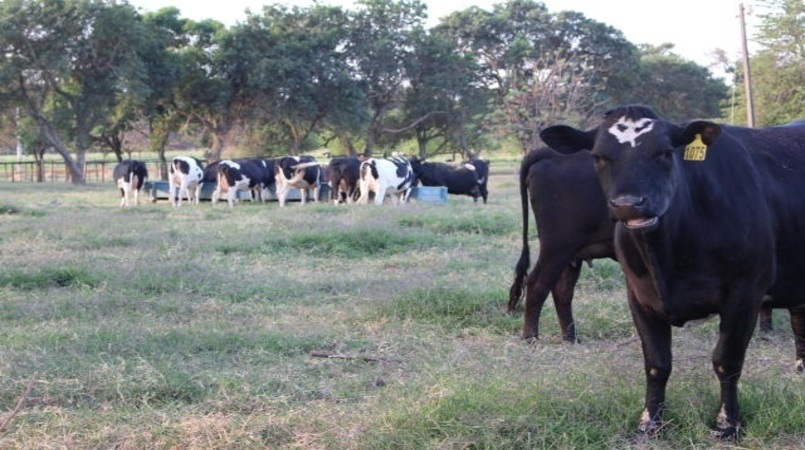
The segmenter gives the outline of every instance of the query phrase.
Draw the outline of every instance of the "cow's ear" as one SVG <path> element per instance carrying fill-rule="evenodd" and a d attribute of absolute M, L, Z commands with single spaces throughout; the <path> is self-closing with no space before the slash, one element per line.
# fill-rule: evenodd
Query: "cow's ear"
<path fill-rule="evenodd" d="M 700 120 L 687 123 L 680 128 L 675 128 L 672 133 L 672 144 L 676 147 L 684 146 L 692 142 L 695 138 L 697 134 L 701 136 L 702 142 L 709 147 L 721 133 L 721 126 L 713 122 Z"/>
<path fill-rule="evenodd" d="M 588 150 L 592 148 L 594 143 L 596 130 L 584 131 L 565 125 L 557 125 L 545 129 L 540 132 L 541 139 L 551 148 L 561 153 L 568 154 L 575 153 L 581 150 Z"/>

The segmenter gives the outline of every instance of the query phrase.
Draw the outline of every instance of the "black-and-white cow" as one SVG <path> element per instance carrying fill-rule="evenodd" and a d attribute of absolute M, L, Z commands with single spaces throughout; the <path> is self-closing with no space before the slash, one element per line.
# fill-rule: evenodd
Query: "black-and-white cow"
<path fill-rule="evenodd" d="M 639 431 L 652 434 L 661 428 L 667 383 L 672 370 L 672 327 L 716 314 L 720 318 L 718 342 L 712 354 L 713 369 L 720 385 L 720 408 L 716 417 L 714 435 L 727 440 L 740 436 L 738 385 L 748 347 L 762 303 L 772 308 L 788 308 L 795 339 L 797 369 L 802 372 L 805 355 L 805 203 L 801 193 L 805 191 L 805 127 L 789 126 L 755 129 L 729 126 L 698 120 L 679 125 L 661 119 L 653 110 L 643 106 L 622 106 L 607 112 L 598 126 L 589 132 L 562 125 L 543 129 L 540 137 L 553 148 L 568 154 L 589 148 L 609 209 L 617 221 L 614 237 L 617 258 L 626 276 L 628 303 L 641 341 L 645 364 L 645 408 L 639 422 Z"/>
<path fill-rule="evenodd" d="M 211 199 L 214 206 L 224 193 L 229 206 L 232 207 L 237 200 L 237 195 L 239 191 L 244 191 L 249 192 L 252 200 L 254 200 L 255 195 L 259 195 L 262 188 L 262 181 L 265 177 L 264 171 L 265 167 L 252 160 L 244 159 L 237 160 L 220 160 L 216 166 L 217 173 L 216 186 Z"/>
<path fill-rule="evenodd" d="M 410 162 L 406 159 L 399 156 L 382 159 L 371 158 L 361 163 L 360 170 L 360 196 L 358 203 L 364 204 L 368 203 L 370 193 L 374 192 L 375 198 L 373 202 L 377 205 L 381 205 L 387 195 L 391 196 L 392 204 L 405 203 L 416 180 L 416 176 Z"/>
<path fill-rule="evenodd" d="M 459 167 L 444 163 L 436 162 L 426 162 L 416 158 L 411 158 L 410 161 L 411 166 L 419 182 L 424 186 L 442 186 L 447 187 L 449 194 L 471 196 L 475 203 L 482 195 L 480 181 L 485 183 L 488 173 L 488 169 L 482 178 L 476 170 L 476 166 L 472 163 L 468 162 Z"/>
<path fill-rule="evenodd" d="M 113 177 L 117 185 L 121 192 L 121 197 L 120 207 L 127 207 L 132 204 L 139 205 L 139 196 L 142 189 L 148 178 L 148 171 L 145 163 L 137 160 L 128 159 L 122 161 L 116 165 L 113 171 Z"/>
<path fill-rule="evenodd" d="M 325 173 L 327 181 L 330 186 L 331 200 L 336 204 L 343 202 L 351 204 L 355 201 L 355 196 L 358 190 L 360 175 L 360 167 L 361 161 L 356 157 L 338 157 L 330 160 L 329 164 L 325 169 Z"/>
<path fill-rule="evenodd" d="M 312 191 L 313 201 L 318 201 L 320 187 L 323 180 L 323 170 L 313 156 L 286 156 L 275 160 L 275 181 L 278 200 L 281 207 L 285 206 L 287 198 L 291 188 L 295 188 L 301 190 L 301 203 L 305 205 L 308 195 L 308 191 Z"/>
<path fill-rule="evenodd" d="M 200 193 L 204 174 L 203 165 L 200 161 L 192 157 L 184 156 L 173 157 L 169 170 L 169 194 L 171 202 L 175 206 L 181 206 L 182 198 L 186 198 L 188 202 L 192 201 L 198 205 L 200 201 Z"/>

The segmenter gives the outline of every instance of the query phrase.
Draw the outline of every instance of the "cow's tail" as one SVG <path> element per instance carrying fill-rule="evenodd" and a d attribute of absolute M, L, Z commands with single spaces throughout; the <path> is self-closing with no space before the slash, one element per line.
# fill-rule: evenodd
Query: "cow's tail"
<path fill-rule="evenodd" d="M 515 273 L 514 280 L 509 291 L 509 300 L 507 308 L 507 312 L 511 313 L 515 311 L 519 302 L 523 295 L 523 283 L 528 271 L 530 264 L 530 252 L 528 236 L 529 213 L 528 196 L 527 176 L 532 165 L 540 160 L 541 156 L 541 152 L 537 151 L 530 151 L 523 159 L 521 163 L 519 178 L 520 191 L 522 215 L 522 248 L 520 257 L 515 267 Z"/>

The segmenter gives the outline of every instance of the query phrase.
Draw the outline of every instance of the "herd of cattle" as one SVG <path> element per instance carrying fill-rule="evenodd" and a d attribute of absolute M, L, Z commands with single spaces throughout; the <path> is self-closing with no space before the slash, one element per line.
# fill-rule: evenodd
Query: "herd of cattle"
<path fill-rule="evenodd" d="M 805 122 L 759 129 L 730 126 L 699 120 L 679 125 L 664 120 L 646 106 L 630 105 L 608 110 L 597 127 L 585 131 L 562 125 L 545 128 L 539 135 L 550 148 L 534 149 L 523 158 L 519 172 L 522 215 L 522 249 L 509 294 L 508 310 L 513 313 L 525 292 L 523 339 L 537 338 L 540 313 L 549 292 L 553 295 L 563 340 L 578 341 L 571 303 L 582 264 L 602 257 L 617 260 L 625 276 L 627 301 L 642 345 L 646 385 L 644 407 L 639 423 L 640 433 L 655 434 L 661 429 L 667 382 L 672 371 L 671 328 L 714 315 L 720 316 L 719 338 L 712 355 L 713 368 L 720 385 L 720 408 L 712 431 L 715 438 L 734 440 L 742 434 L 737 391 L 747 348 L 760 316 L 762 329 L 770 327 L 770 309 L 787 308 L 794 336 L 796 371 L 805 371 L 805 223 Z M 379 205 L 387 194 L 406 200 L 407 190 L 419 182 L 426 186 L 447 186 L 450 192 L 487 200 L 488 164 L 478 159 L 461 168 L 403 158 L 372 159 L 336 158 L 324 170 L 312 159 L 289 157 L 273 160 L 223 161 L 203 169 L 193 158 L 178 157 L 171 164 L 171 183 L 179 193 L 170 197 L 180 203 L 183 194 L 198 201 L 198 184 L 214 181 L 232 206 L 234 190 L 264 190 L 267 182 L 276 183 L 280 205 L 284 205 L 284 186 L 315 190 L 325 179 L 330 185 L 333 202 L 367 202 L 371 191 Z M 122 206 L 129 203 L 125 184 L 140 186 L 147 175 L 142 163 L 124 162 L 114 178 L 124 178 Z M 535 217 L 539 238 L 539 258 L 530 273 L 529 206 Z"/>
<path fill-rule="evenodd" d="M 417 158 L 408 159 L 403 157 L 375 158 L 341 157 L 333 159 L 324 167 L 313 156 L 287 156 L 274 159 L 260 158 L 220 160 L 205 166 L 200 160 L 187 156 L 177 156 L 169 164 L 169 197 L 174 206 L 181 206 L 183 199 L 198 204 L 203 183 L 212 183 L 216 187 L 211 199 L 214 204 L 224 197 L 231 208 L 237 200 L 239 191 L 248 191 L 253 200 L 267 201 L 270 188 L 274 188 L 280 207 L 285 206 L 290 190 L 294 188 L 301 190 L 301 202 L 305 203 L 311 193 L 314 200 L 319 198 L 320 187 L 326 182 L 330 187 L 331 200 L 336 203 L 366 203 L 374 195 L 374 203 L 380 205 L 387 196 L 395 203 L 407 201 L 412 188 L 420 183 L 424 186 L 445 186 L 450 194 L 471 196 L 476 203 L 479 197 L 487 203 L 489 162 L 482 159 L 474 158 L 457 167 L 444 163 L 426 162 Z M 148 178 L 148 171 L 145 162 L 134 160 L 124 160 L 115 167 L 113 177 L 121 193 L 120 207 L 136 204 Z"/>

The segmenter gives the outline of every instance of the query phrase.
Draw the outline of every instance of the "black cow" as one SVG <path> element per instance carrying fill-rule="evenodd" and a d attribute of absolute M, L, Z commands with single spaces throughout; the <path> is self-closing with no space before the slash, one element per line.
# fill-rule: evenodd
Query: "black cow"
<path fill-rule="evenodd" d="M 707 121 L 695 121 L 679 126 L 659 118 L 651 109 L 643 106 L 622 106 L 606 113 L 599 126 L 587 132 L 563 125 L 542 130 L 541 137 L 551 147 L 567 154 L 589 148 L 610 210 L 617 221 L 614 236 L 616 255 L 626 276 L 628 302 L 643 348 L 646 381 L 645 408 L 638 427 L 642 432 L 653 433 L 660 429 L 666 386 L 672 369 L 671 327 L 715 314 L 720 315 L 719 338 L 711 359 L 721 388 L 721 404 L 713 434 L 723 439 L 736 439 L 741 433 L 737 389 L 747 349 L 761 306 L 788 308 L 795 337 L 797 370 L 802 371 L 805 352 L 805 230 L 805 162 L 805 127 L 790 126 L 753 129 L 720 125 Z"/>
<path fill-rule="evenodd" d="M 513 314 L 523 294 L 523 280 L 526 279 L 526 303 L 522 338 L 527 339 L 538 338 L 540 314 L 548 294 L 552 294 L 563 339 L 569 342 L 578 342 L 575 321 L 572 311 L 572 301 L 583 261 L 591 265 L 594 259 L 615 258 L 613 239 L 615 224 L 608 212 L 604 195 L 599 184 L 590 154 L 586 152 L 563 155 L 549 148 L 540 148 L 529 152 L 522 160 L 520 170 L 520 191 L 522 211 L 522 251 L 515 268 L 515 277 L 511 287 L 507 311 Z M 526 276 L 530 263 L 530 252 L 528 238 L 529 213 L 528 208 L 529 198 L 537 229 L 539 242 L 539 257 L 531 273 Z M 769 308 L 761 308 L 759 324 L 762 331 L 771 331 L 771 314 Z"/>
<path fill-rule="evenodd" d="M 515 310 L 523 292 L 523 282 L 530 264 L 530 252 L 528 238 L 529 213 L 528 204 L 530 198 L 539 238 L 539 256 L 534 268 L 526 279 L 526 301 L 522 338 L 537 338 L 540 314 L 548 294 L 552 292 L 563 339 L 575 343 L 577 338 L 571 303 L 583 260 L 589 263 L 594 259 L 615 257 L 612 237 L 615 226 L 608 213 L 604 196 L 597 179 L 590 155 L 584 152 L 564 156 L 546 147 L 530 151 L 523 159 L 520 168 L 520 191 L 522 211 L 522 251 L 515 270 L 515 278 L 510 290 L 508 309 L 510 313 Z"/>
<path fill-rule="evenodd" d="M 326 178 L 330 186 L 330 192 L 331 200 L 336 204 L 344 202 L 349 203 L 353 203 L 357 192 L 360 178 L 360 165 L 361 161 L 356 157 L 338 157 L 330 160 L 329 164 L 325 170 Z"/>
<path fill-rule="evenodd" d="M 480 177 L 474 166 L 467 164 L 457 167 L 445 163 L 429 162 L 425 162 L 416 158 L 411 158 L 409 161 L 414 172 L 419 182 L 424 186 L 442 186 L 447 187 L 449 194 L 462 195 L 466 195 L 472 197 L 475 203 L 482 194 L 479 183 Z"/>
<path fill-rule="evenodd" d="M 113 177 L 122 195 L 120 207 L 128 207 L 131 203 L 130 197 L 133 195 L 133 201 L 134 205 L 139 205 L 139 195 L 144 185 L 148 178 L 148 171 L 145 163 L 137 160 L 128 159 L 122 161 L 116 165 L 113 171 Z"/>

